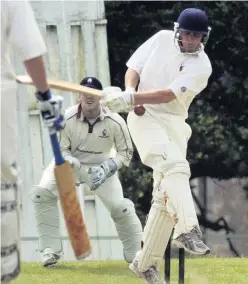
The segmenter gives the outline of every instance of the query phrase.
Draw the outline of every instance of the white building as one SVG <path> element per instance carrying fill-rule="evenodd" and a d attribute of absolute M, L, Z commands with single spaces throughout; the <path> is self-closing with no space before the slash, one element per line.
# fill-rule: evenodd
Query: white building
<path fill-rule="evenodd" d="M 73 82 L 80 82 L 84 76 L 97 76 L 105 86 L 110 85 L 106 28 L 107 22 L 105 18 L 104 1 L 98 0 L 96 1 L 31 1 L 35 14 L 48 49 L 48 54 L 45 56 L 48 76 Z M 31 187 L 39 181 L 42 171 L 52 159 L 52 152 L 47 131 L 41 125 L 40 117 L 36 106 L 33 87 L 18 86 L 18 93 L 19 105 L 18 109 L 19 121 L 19 144 L 20 162 L 22 174 L 22 188 L 21 192 L 22 212 L 21 234 L 22 236 L 22 261 L 39 261 L 38 242 L 33 210 L 29 195 Z M 110 259 L 123 259 L 121 242 L 119 240 L 112 220 L 100 201 L 92 195 L 84 196 L 82 189 L 79 191 L 80 201 L 83 206 L 86 223 L 92 241 L 93 253 L 89 259 L 99 260 Z M 75 260 L 63 221 L 61 230 L 63 239 L 64 253 L 62 260 Z M 67 107 L 75 103 L 75 95 L 68 93 L 60 93 L 65 99 L 65 106 Z M 17 74 L 24 74 L 24 69 L 19 59 L 13 55 L 13 59 Z"/>

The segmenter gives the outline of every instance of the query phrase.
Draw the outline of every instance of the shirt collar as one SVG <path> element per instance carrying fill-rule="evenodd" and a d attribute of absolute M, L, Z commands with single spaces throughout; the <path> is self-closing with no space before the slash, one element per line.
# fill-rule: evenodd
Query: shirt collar
<path fill-rule="evenodd" d="M 105 117 L 109 117 L 110 116 L 110 112 L 107 108 L 103 107 L 101 107 L 99 118 L 101 120 L 103 120 Z M 81 104 L 78 104 L 77 113 L 76 118 L 79 119 L 81 120 L 79 121 L 84 121 L 84 116 L 82 110 Z"/>

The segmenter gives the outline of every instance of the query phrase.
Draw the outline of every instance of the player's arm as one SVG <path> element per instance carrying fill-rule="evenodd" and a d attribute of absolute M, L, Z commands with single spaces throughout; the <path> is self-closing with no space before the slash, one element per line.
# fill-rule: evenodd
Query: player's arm
<path fill-rule="evenodd" d="M 42 92 L 40 93 L 44 93 L 48 90 L 48 86 L 47 82 L 45 69 L 42 55 L 37 57 L 26 60 L 24 60 L 24 64 L 26 69 L 28 73 L 32 79 L 38 91 Z"/>
<path fill-rule="evenodd" d="M 67 123 L 65 127 L 59 134 L 59 141 L 61 150 L 63 157 L 70 156 L 72 155 L 71 150 L 71 144 L 70 135 L 68 129 L 68 124 L 70 123 Z"/>
<path fill-rule="evenodd" d="M 129 67 L 125 75 L 125 84 L 126 90 L 132 89 L 131 90 L 135 91 L 136 88 L 138 84 L 139 78 L 139 74 L 134 70 L 130 68 Z"/>
<path fill-rule="evenodd" d="M 114 161 L 116 164 L 118 169 L 119 169 L 124 165 L 128 167 L 132 158 L 133 154 L 133 147 L 131 138 L 126 123 L 123 118 L 119 116 L 118 119 L 115 124 L 113 124 L 114 128 L 113 132 L 114 134 L 115 148 L 117 152 L 115 159 L 114 157 Z"/>
<path fill-rule="evenodd" d="M 135 90 L 137 86 L 139 78 L 144 66 L 147 59 L 156 45 L 157 38 L 160 36 L 161 32 L 158 32 L 141 45 L 133 54 L 130 58 L 126 64 L 128 68 L 125 75 L 125 85 L 126 89 L 131 89 Z"/>
<path fill-rule="evenodd" d="M 40 101 L 39 106 L 45 124 L 51 131 L 63 129 L 64 125 L 64 122 L 62 114 L 62 104 L 63 100 L 62 97 L 53 97 L 48 87 L 42 55 L 46 52 L 46 47 L 35 19 L 33 11 L 29 2 L 24 0 L 25 1 L 7 1 L 8 9 L 8 14 L 10 21 L 8 28 L 8 39 L 14 51 L 17 52 L 23 62 L 26 69 L 35 84 L 37 90 L 36 94 L 36 98 Z"/>
<path fill-rule="evenodd" d="M 198 74 L 189 68 L 188 72 L 184 73 L 173 81 L 167 89 L 149 90 L 150 91 L 138 92 L 133 94 L 133 105 L 146 104 L 155 104 L 168 103 L 182 96 L 189 95 L 193 95 L 195 96 L 203 90 L 207 85 L 208 81 L 211 71 L 204 73 L 200 73 Z"/>
<path fill-rule="evenodd" d="M 141 92 L 138 92 L 134 93 L 133 98 L 133 103 L 134 105 L 151 104 L 156 104 L 167 103 L 177 98 L 177 97 L 174 92 L 170 89 L 159 89 L 157 90 L 153 90 Z"/>
<path fill-rule="evenodd" d="M 155 104 L 168 103 L 182 96 L 192 95 L 195 96 L 203 90 L 207 86 L 208 80 L 211 74 L 212 70 L 211 66 L 204 66 L 201 68 L 193 64 L 189 64 L 185 66 L 180 76 L 177 77 L 170 85 L 167 89 L 148 90 L 148 91 L 133 93 L 133 99 L 134 105 L 143 104 Z"/>
<path fill-rule="evenodd" d="M 72 167 L 80 168 L 80 162 L 77 158 L 73 157 L 71 150 L 71 143 L 72 133 L 70 129 L 72 127 L 71 122 L 67 122 L 64 129 L 60 131 L 59 136 L 59 140 L 61 152 L 64 159 L 68 161 Z"/>
<path fill-rule="evenodd" d="M 189 65 L 183 73 L 170 84 L 167 89 L 160 89 L 150 90 L 139 92 L 135 92 L 131 90 L 126 90 L 125 92 L 113 94 L 110 97 L 108 93 L 104 94 L 105 97 L 103 103 L 111 110 L 117 112 L 127 112 L 131 110 L 135 105 L 152 104 L 157 104 L 168 103 L 183 96 L 192 95 L 190 96 L 195 96 L 201 92 L 207 85 L 208 81 L 212 71 L 211 66 L 206 67 L 199 70 L 196 66 Z"/>
<path fill-rule="evenodd" d="M 46 49 L 45 44 L 36 21 L 34 15 L 34 14 L 29 2 L 25 0 L 26 1 L 12 1 L 9 3 L 9 7 L 11 23 L 9 29 L 9 41 L 13 48 L 18 54 L 23 62 L 26 69 L 28 73 L 33 80 L 38 91 L 45 93 L 48 89 L 48 85 L 47 83 L 45 69 L 42 56 L 46 53 Z"/>
<path fill-rule="evenodd" d="M 128 129 L 126 124 L 124 120 L 119 116 L 114 116 L 110 118 L 113 122 L 111 125 L 111 129 L 114 134 L 114 140 L 115 144 L 113 145 L 118 153 L 116 155 L 113 159 L 112 157 L 108 159 L 99 166 L 90 168 L 89 172 L 91 175 L 91 184 L 90 186 L 91 190 L 95 190 L 102 184 L 110 177 L 115 174 L 117 170 L 121 168 L 123 165 L 128 166 L 132 158 L 133 152 L 133 148 L 132 143 Z"/>

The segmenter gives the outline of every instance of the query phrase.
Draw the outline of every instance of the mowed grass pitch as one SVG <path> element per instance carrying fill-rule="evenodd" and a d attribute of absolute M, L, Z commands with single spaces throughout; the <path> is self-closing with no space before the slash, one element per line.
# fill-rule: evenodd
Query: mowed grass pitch
<path fill-rule="evenodd" d="M 135 284 L 145 283 L 130 272 L 127 265 L 124 261 L 85 261 L 81 262 L 59 262 L 56 267 L 44 268 L 38 263 L 22 263 L 22 272 L 18 279 L 12 283 L 16 284 L 42 284 L 46 283 L 61 284 Z M 196 258 L 194 259 L 185 259 L 185 284 L 248 284 L 248 258 Z M 172 259 L 171 284 L 175 284 L 178 283 L 178 260 Z M 163 273 L 163 267 L 161 267 L 161 273 Z"/>

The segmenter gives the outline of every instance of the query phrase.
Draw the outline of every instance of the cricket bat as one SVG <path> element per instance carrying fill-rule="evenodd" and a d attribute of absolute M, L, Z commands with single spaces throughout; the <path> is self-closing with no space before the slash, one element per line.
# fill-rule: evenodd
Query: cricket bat
<path fill-rule="evenodd" d="M 59 90 L 72 92 L 79 93 L 83 93 L 88 95 L 101 96 L 101 91 L 99 90 L 80 85 L 80 84 L 73 83 L 61 80 L 53 79 L 49 78 L 47 81 L 50 88 Z M 14 77 L 19 84 L 30 85 L 34 85 L 33 81 L 32 80 L 28 75 L 19 75 Z"/>
<path fill-rule="evenodd" d="M 73 175 L 72 169 L 68 161 L 65 161 L 61 153 L 60 147 L 56 133 L 54 134 L 50 134 L 50 138 L 53 151 L 55 159 L 55 171 L 54 169 L 57 184 L 59 197 L 67 228 L 68 233 L 75 256 L 79 260 L 85 258 L 91 254 L 92 250 L 89 237 L 83 218 L 79 201 L 78 201 L 75 183 Z"/>

